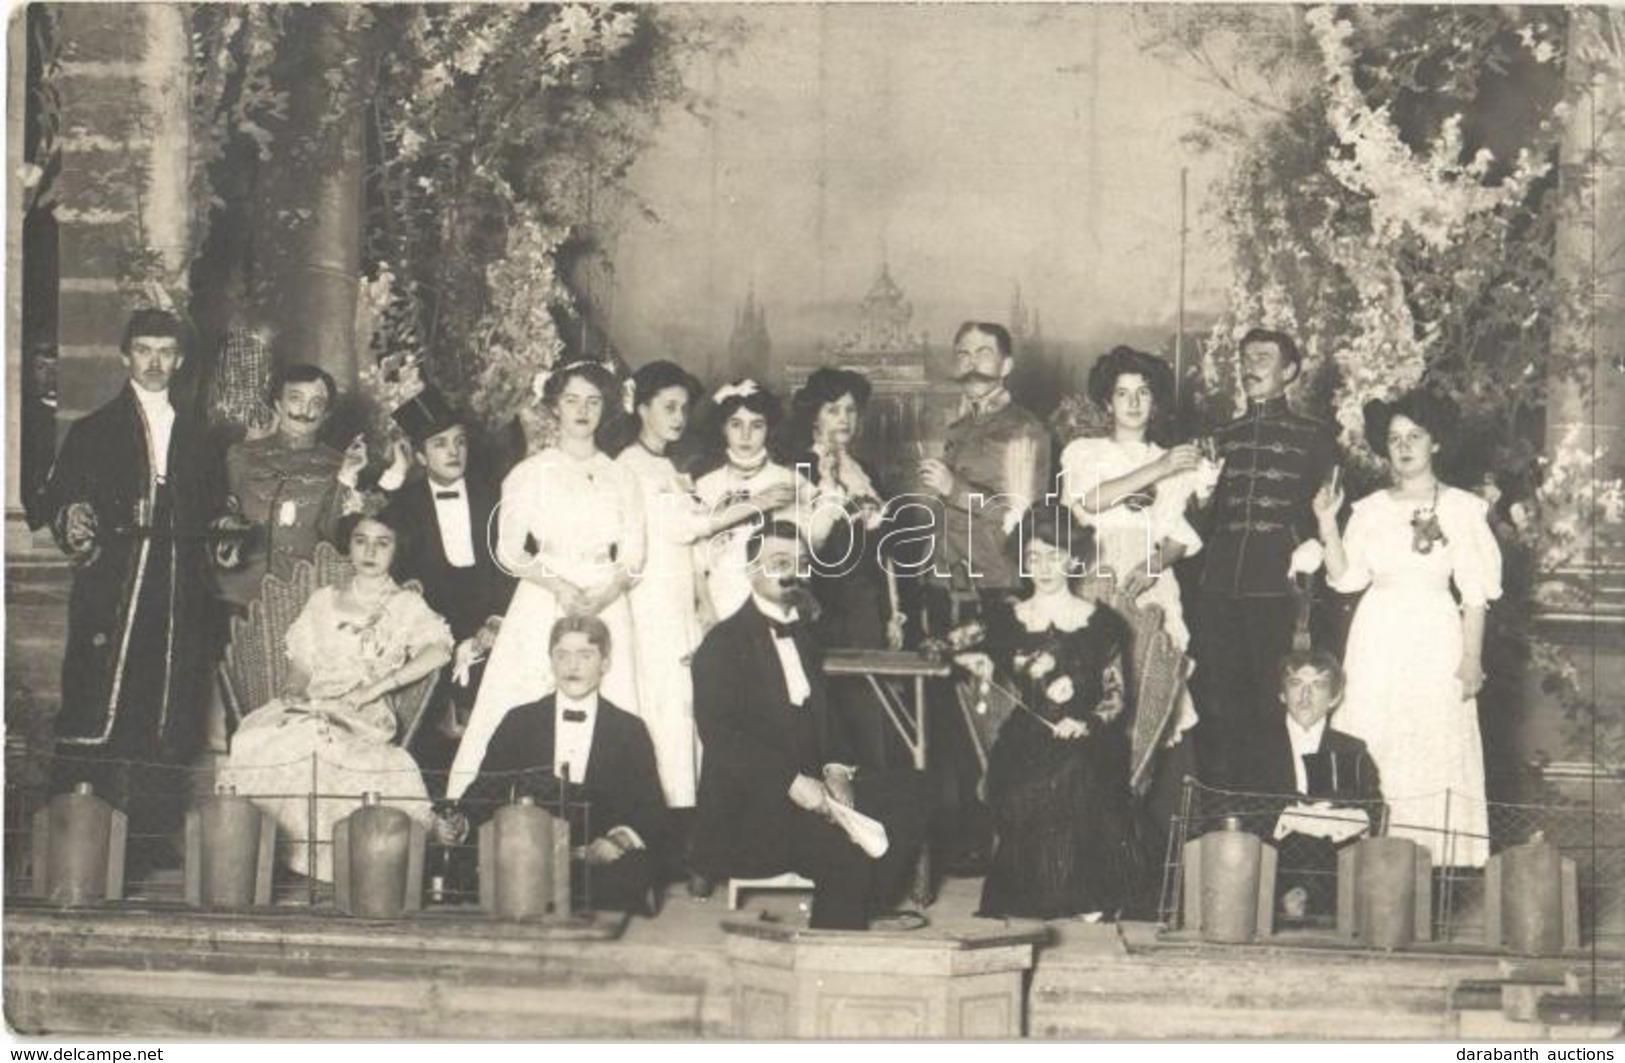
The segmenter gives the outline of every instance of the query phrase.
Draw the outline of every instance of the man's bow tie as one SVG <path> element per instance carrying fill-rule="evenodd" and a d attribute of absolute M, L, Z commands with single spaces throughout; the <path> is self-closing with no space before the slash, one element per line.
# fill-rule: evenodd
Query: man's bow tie
<path fill-rule="evenodd" d="M 578 723 L 587 721 L 588 714 L 585 710 L 573 709 L 565 709 L 562 713 L 563 719 L 567 722 L 574 722 Z"/>
<path fill-rule="evenodd" d="M 448 490 L 444 491 L 437 491 L 433 493 L 436 500 L 456 500 L 462 497 L 460 492 L 455 490 Z"/>
<path fill-rule="evenodd" d="M 780 622 L 769 619 L 768 624 L 775 637 L 793 640 L 795 633 L 801 629 L 800 621 Z"/>

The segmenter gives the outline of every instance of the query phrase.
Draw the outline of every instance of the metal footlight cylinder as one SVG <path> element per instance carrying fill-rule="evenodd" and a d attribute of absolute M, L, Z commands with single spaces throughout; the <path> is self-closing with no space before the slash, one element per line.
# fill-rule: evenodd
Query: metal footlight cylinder
<path fill-rule="evenodd" d="M 1486 943 L 1526 956 L 1553 956 L 1578 947 L 1578 879 L 1575 861 L 1562 856 L 1560 850 L 1537 831 L 1528 842 L 1490 857 L 1486 867 Z"/>
<path fill-rule="evenodd" d="M 335 825 L 333 840 L 335 895 L 338 910 L 361 918 L 388 919 L 421 909 L 424 849 L 427 838 L 423 827 L 401 810 L 382 805 L 379 793 L 369 792 L 362 796 L 362 807 Z"/>
<path fill-rule="evenodd" d="M 481 829 L 479 846 L 481 907 L 497 919 L 525 920 L 570 910 L 570 851 L 569 828 L 566 819 L 536 806 L 534 798 L 523 794 L 510 804 L 499 809 Z"/>
<path fill-rule="evenodd" d="M 1431 940 L 1431 858 L 1427 848 L 1407 839 L 1385 837 L 1364 839 L 1340 851 L 1338 865 L 1338 930 L 1342 936 L 1355 939 L 1367 947 L 1391 950 L 1405 947 L 1415 942 Z"/>
<path fill-rule="evenodd" d="M 1187 843 L 1184 848 L 1185 894 L 1184 913 L 1186 929 L 1197 929 L 1205 940 L 1222 943 L 1245 943 L 1273 933 L 1273 899 L 1277 851 L 1244 828 L 1239 817 L 1227 817 L 1220 828 Z"/>
<path fill-rule="evenodd" d="M 214 796 L 204 800 L 186 814 L 185 898 L 188 904 L 201 908 L 238 908 L 271 903 L 272 875 L 276 834 L 275 819 L 229 785 L 221 785 Z"/>
<path fill-rule="evenodd" d="M 33 895 L 61 907 L 87 906 L 122 898 L 128 817 L 95 795 L 90 782 L 80 782 L 72 792 L 59 794 L 34 815 L 32 825 Z"/>

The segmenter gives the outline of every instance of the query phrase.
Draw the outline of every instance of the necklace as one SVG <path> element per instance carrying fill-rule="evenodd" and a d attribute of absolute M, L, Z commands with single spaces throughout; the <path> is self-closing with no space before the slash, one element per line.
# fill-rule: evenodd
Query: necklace
<path fill-rule="evenodd" d="M 1439 524 L 1437 513 L 1439 494 L 1439 484 L 1435 482 L 1431 501 L 1428 505 L 1416 508 L 1413 512 L 1410 522 L 1413 534 L 1412 550 L 1424 555 L 1431 553 L 1435 543 L 1448 546 L 1448 540 Z"/>

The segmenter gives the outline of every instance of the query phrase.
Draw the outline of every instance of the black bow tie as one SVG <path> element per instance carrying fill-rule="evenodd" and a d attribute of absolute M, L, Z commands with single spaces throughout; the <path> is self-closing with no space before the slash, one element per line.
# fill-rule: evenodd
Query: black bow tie
<path fill-rule="evenodd" d="M 566 709 L 562 711 L 563 719 L 567 722 L 576 722 L 574 723 L 587 722 L 588 714 L 585 710 L 571 709 Z"/>
<path fill-rule="evenodd" d="M 801 625 L 799 621 L 780 622 L 769 619 L 768 624 L 775 637 L 793 640 L 795 633 L 801 630 Z"/>
<path fill-rule="evenodd" d="M 446 491 L 437 491 L 433 493 L 436 500 L 456 500 L 461 498 L 461 492 L 454 490 L 448 490 Z"/>

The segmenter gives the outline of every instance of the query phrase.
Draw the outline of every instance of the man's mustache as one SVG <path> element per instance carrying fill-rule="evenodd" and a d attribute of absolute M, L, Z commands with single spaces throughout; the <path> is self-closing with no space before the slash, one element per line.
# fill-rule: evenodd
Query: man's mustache
<path fill-rule="evenodd" d="M 985 383 L 998 383 L 1001 378 L 996 375 L 971 370 L 952 378 L 953 382 L 960 384 L 972 382 Z"/>

